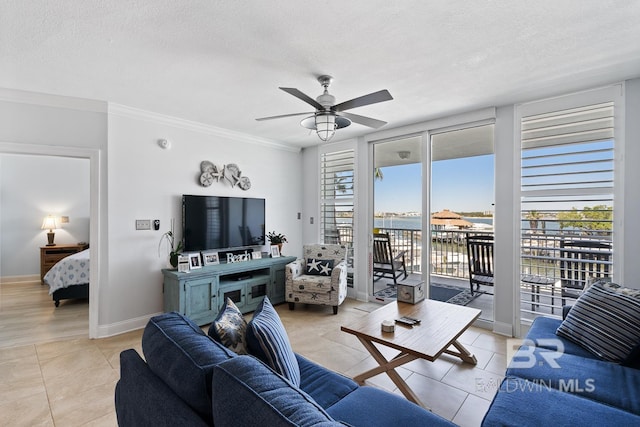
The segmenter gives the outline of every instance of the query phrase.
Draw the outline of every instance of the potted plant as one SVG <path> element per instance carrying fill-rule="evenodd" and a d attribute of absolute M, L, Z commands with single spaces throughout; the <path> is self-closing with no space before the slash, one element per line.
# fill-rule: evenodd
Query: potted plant
<path fill-rule="evenodd" d="M 169 250 L 169 262 L 174 269 L 178 267 L 178 256 L 183 248 L 183 244 L 181 240 L 175 245 L 174 225 L 174 221 L 172 218 L 171 225 L 171 230 L 164 233 L 161 237 L 158 247 L 158 255 L 161 256 L 161 249 L 163 242 L 167 242 Z"/>
<path fill-rule="evenodd" d="M 279 249 L 279 251 L 282 255 L 282 245 L 287 242 L 287 239 L 285 235 L 280 233 L 277 233 L 274 231 L 267 233 L 266 237 L 270 241 L 271 245 L 277 245 Z"/>

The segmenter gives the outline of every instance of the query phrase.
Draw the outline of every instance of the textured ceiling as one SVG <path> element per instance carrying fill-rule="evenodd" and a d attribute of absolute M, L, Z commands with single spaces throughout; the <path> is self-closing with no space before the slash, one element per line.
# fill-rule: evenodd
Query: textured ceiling
<path fill-rule="evenodd" d="M 301 147 L 319 144 L 319 138 L 300 126 L 300 116 L 261 123 L 254 118 L 313 110 L 306 104 L 277 88 L 281 86 L 297 88 L 314 98 L 322 92 L 316 76 L 329 73 L 336 78 L 330 90 L 339 102 L 382 89 L 389 89 L 395 100 L 349 111 L 389 122 L 386 129 L 482 107 L 503 105 L 587 88 L 640 76 L 640 1 L 589 0 L 481 1 L 276 0 L 269 1 L 203 0 L 0 0 L 0 87 L 109 101 Z M 372 129 L 356 124 L 337 132 L 336 140 L 372 133 Z"/>

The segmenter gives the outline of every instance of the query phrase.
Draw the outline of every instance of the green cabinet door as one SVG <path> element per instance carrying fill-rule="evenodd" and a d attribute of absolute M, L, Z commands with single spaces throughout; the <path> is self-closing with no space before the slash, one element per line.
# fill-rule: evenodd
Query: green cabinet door
<path fill-rule="evenodd" d="M 213 277 L 190 280 L 184 281 L 185 299 L 185 315 L 200 325 L 212 322 L 215 318 L 218 312 L 218 308 L 219 304 L 217 300 L 217 278 Z"/>

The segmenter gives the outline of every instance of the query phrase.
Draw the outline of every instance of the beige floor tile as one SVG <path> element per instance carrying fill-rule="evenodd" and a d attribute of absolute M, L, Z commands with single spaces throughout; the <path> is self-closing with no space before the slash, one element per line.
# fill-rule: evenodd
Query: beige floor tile
<path fill-rule="evenodd" d="M 67 354 L 94 348 L 95 344 L 89 338 L 78 338 L 74 339 L 68 339 L 36 345 L 36 350 L 40 361 L 42 361 Z"/>
<path fill-rule="evenodd" d="M 459 389 L 416 373 L 414 373 L 407 378 L 406 382 L 426 407 L 430 408 L 433 412 L 449 420 L 453 418 L 469 394 Z M 400 394 L 397 390 L 395 394 Z"/>
<path fill-rule="evenodd" d="M 490 401 L 484 399 L 471 394 L 470 394 L 464 402 L 452 421 L 461 427 L 480 427 L 483 418 L 490 405 Z"/>
<path fill-rule="evenodd" d="M 507 367 L 507 360 L 505 355 L 499 353 L 495 353 L 487 365 L 484 369 L 495 374 L 504 375 Z"/>
<path fill-rule="evenodd" d="M 111 369 L 111 366 L 97 347 L 91 346 L 84 350 L 63 354 L 53 358 L 42 361 L 41 364 L 42 373 L 45 383 L 54 378 L 60 376 L 65 376 L 69 377 L 79 370 L 88 369 L 98 369 L 107 368 Z"/>
<path fill-rule="evenodd" d="M 75 396 L 71 396 L 51 402 L 51 408 L 53 417 L 56 427 L 61 426 L 80 426 L 114 412 L 114 394 L 116 382 L 109 383 L 100 385 L 86 390 L 82 393 Z"/>
<path fill-rule="evenodd" d="M 46 393 L 44 391 L 37 394 L 25 398 L 0 405 L 0 425 L 5 426 L 17 427 L 48 426 L 54 426 Z"/>
<path fill-rule="evenodd" d="M 493 399 L 496 391 L 503 378 L 504 374 L 497 374 L 466 364 L 461 364 L 453 367 L 442 380 L 443 383 L 450 385 L 466 392 L 488 400 Z"/>
<path fill-rule="evenodd" d="M 3 382 L 10 382 L 37 378 L 41 378 L 41 369 L 35 354 L 32 354 L 19 359 L 15 359 L 1 363 L 0 364 L 0 376 Z"/>
<path fill-rule="evenodd" d="M 107 414 L 103 416 L 85 423 L 82 427 L 114 427 L 118 425 L 115 411 Z"/>
<path fill-rule="evenodd" d="M 44 381 L 51 402 L 72 398 L 81 394 L 90 389 L 100 385 L 113 383 L 119 379 L 119 371 L 109 367 L 93 367 L 74 370 L 72 374 L 58 375 Z"/>
<path fill-rule="evenodd" d="M 506 354 L 506 347 L 507 337 L 487 332 L 480 334 L 472 344 L 475 347 L 480 348 L 502 354 Z"/>
<path fill-rule="evenodd" d="M 10 361 L 17 360 L 37 355 L 35 345 L 25 345 L 27 346 L 22 346 L 6 348 L 0 348 L 0 363 Z"/>
<path fill-rule="evenodd" d="M 28 377 L 11 380 L 3 380 L 0 384 L 0 405 L 22 399 L 45 392 L 46 392 L 45 386 L 41 376 L 35 376 L 33 377 Z"/>

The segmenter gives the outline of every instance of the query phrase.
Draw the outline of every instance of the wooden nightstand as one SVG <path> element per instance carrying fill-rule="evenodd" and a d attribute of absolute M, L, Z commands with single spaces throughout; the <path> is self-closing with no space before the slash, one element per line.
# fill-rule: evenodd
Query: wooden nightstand
<path fill-rule="evenodd" d="M 40 258 L 41 262 L 40 266 L 41 274 L 41 284 L 45 284 L 43 280 L 46 273 L 60 260 L 68 256 L 82 251 L 88 248 L 90 245 L 86 244 L 58 244 L 51 246 L 42 246 L 40 249 Z"/>

